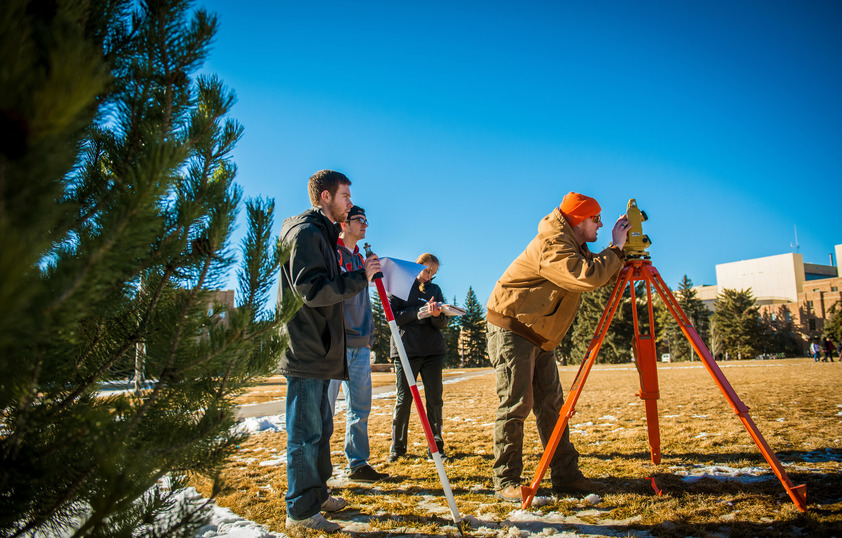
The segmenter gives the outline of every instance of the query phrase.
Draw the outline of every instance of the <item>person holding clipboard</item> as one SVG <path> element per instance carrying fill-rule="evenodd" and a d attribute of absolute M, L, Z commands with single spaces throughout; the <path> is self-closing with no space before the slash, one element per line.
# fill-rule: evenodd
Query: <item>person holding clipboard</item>
<path fill-rule="evenodd" d="M 447 318 L 442 309 L 445 305 L 441 288 L 431 282 L 439 269 L 439 260 L 433 254 L 423 253 L 415 262 L 426 267 L 415 280 L 406 301 L 389 293 L 388 298 L 409 360 L 414 380 L 420 373 L 424 388 L 426 413 L 439 452 L 443 460 L 448 461 L 443 449 L 442 428 L 443 389 L 442 376 L 446 346 L 442 331 L 447 325 Z M 409 419 L 413 400 L 398 353 L 393 335 L 390 347 L 390 356 L 395 365 L 396 381 L 396 397 L 392 427 L 392 442 L 387 461 L 394 462 L 406 455 Z"/>

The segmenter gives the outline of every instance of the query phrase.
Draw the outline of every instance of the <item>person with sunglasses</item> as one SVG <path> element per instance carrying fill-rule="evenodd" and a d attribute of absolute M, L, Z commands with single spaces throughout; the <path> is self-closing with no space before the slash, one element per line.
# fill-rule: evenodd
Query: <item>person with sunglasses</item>
<path fill-rule="evenodd" d="M 374 320 L 369 292 L 367 287 L 353 297 L 344 301 L 346 356 L 349 377 L 344 380 L 332 379 L 328 391 L 331 410 L 335 413 L 335 404 L 341 386 L 347 406 L 344 450 L 348 463 L 347 479 L 354 482 L 372 483 L 388 478 L 389 474 L 377 472 L 369 463 L 370 451 L 368 424 L 372 400 L 371 359 L 371 347 L 374 342 Z M 338 223 L 340 228 L 337 250 L 340 273 L 357 271 L 364 267 L 365 260 L 357 243 L 365 238 L 369 223 L 363 208 L 355 205 L 349 211 L 346 221 Z"/>
<path fill-rule="evenodd" d="M 446 348 L 443 332 L 448 322 L 441 308 L 444 303 L 444 297 L 440 287 L 432 283 L 440 265 L 437 257 L 430 253 L 425 253 L 417 258 L 416 263 L 426 266 L 411 286 L 407 301 L 389 293 L 388 298 L 410 364 L 412 376 L 416 379 L 420 375 L 423 382 L 426 413 L 438 451 L 445 462 L 449 459 L 445 455 L 442 434 L 443 384 L 442 373 Z M 406 455 L 409 419 L 413 402 L 413 397 L 406 379 L 393 335 L 390 344 L 390 356 L 395 363 L 396 386 L 396 398 L 393 416 L 391 446 L 387 461 L 391 463 Z M 428 448 L 428 458 L 432 457 Z"/>
<path fill-rule="evenodd" d="M 629 224 L 625 214 L 618 219 L 612 228 L 612 244 L 598 253 L 591 253 L 586 243 L 595 242 L 602 224 L 600 206 L 594 198 L 570 191 L 563 199 L 561 204 L 540 221 L 537 235 L 507 269 L 495 285 L 487 305 L 487 329 L 489 358 L 496 371 L 497 392 L 499 400 L 494 427 L 494 461 L 492 471 L 496 498 L 506 501 L 522 503 L 521 486 L 523 435 L 523 425 L 530 412 L 534 412 L 541 441 L 545 446 L 551 435 L 564 402 L 554 351 L 569 329 L 577 313 L 581 293 L 615 282 L 624 264 L 624 250 Z M 550 464 L 552 488 L 555 493 L 601 491 L 605 485 L 585 477 L 578 468 L 578 453 L 569 440 L 569 430 L 566 429 Z"/>

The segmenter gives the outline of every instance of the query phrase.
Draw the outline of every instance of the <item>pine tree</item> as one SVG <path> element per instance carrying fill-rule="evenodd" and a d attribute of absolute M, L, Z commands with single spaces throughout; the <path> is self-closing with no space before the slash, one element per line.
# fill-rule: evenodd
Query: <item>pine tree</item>
<path fill-rule="evenodd" d="M 671 353 L 671 361 L 681 361 L 692 360 L 694 353 L 689 342 L 670 311 L 666 307 L 659 295 L 655 294 L 652 301 L 656 311 L 656 337 L 661 353 Z M 684 275 L 678 289 L 674 294 L 677 302 L 704 342 L 710 337 L 710 313 L 696 294 L 692 282 L 687 275 Z"/>
<path fill-rule="evenodd" d="M 705 342 L 710 337 L 710 318 L 711 312 L 705 307 L 703 302 L 697 297 L 697 293 L 693 288 L 693 281 L 686 275 L 684 275 L 677 291 L 676 298 L 679 304 L 700 337 Z M 684 336 L 682 336 L 689 354 L 692 358 L 694 354 L 689 343 Z"/>
<path fill-rule="evenodd" d="M 577 325 L 579 321 L 578 312 L 571 326 L 566 334 L 554 351 L 554 355 L 556 362 L 560 365 L 567 365 L 582 361 L 582 357 L 578 357 L 578 361 L 574 358 L 574 354 L 577 350 L 574 344 L 574 335 L 577 331 Z"/>
<path fill-rule="evenodd" d="M 559 347 L 570 346 L 570 355 L 574 363 L 581 363 L 595 334 L 600 320 L 613 290 L 613 286 L 606 286 L 582 294 L 576 320 Z M 628 362 L 632 358 L 634 344 L 631 300 L 629 288 L 627 285 L 597 356 L 597 362 L 606 363 L 619 363 Z M 645 302 L 641 301 L 642 288 L 639 283 L 636 289 L 638 301 L 638 311 L 642 324 L 646 324 Z M 564 341 L 570 337 L 569 345 Z"/>
<path fill-rule="evenodd" d="M 725 353 L 731 358 L 754 358 L 759 352 L 762 334 L 762 327 L 758 308 L 755 304 L 755 300 L 750 289 L 745 290 L 723 289 L 718 295 L 714 305 L 714 312 L 712 319 L 722 343 L 721 353 Z"/>
<path fill-rule="evenodd" d="M 690 360 L 689 349 L 689 345 L 683 332 L 672 314 L 666 306 L 660 296 L 656 294 L 653 297 L 653 305 L 656 321 L 656 343 L 658 355 L 665 354 L 669 354 L 672 362 L 685 361 Z"/>
<path fill-rule="evenodd" d="M 842 339 L 842 303 L 836 302 L 830 309 L 828 313 L 829 317 L 828 321 L 825 323 L 822 335 L 838 345 L 838 344 Z"/>
<path fill-rule="evenodd" d="M 448 323 L 443 331 L 446 347 L 446 352 L 444 362 L 445 367 L 452 368 L 462 366 L 459 348 L 460 342 L 461 319 L 455 315 L 447 318 Z M 451 304 L 458 306 L 455 295 Z"/>
<path fill-rule="evenodd" d="M 464 367 L 482 367 L 490 365 L 487 352 L 487 341 L 485 315 L 484 308 L 479 302 L 473 289 L 469 286 L 465 301 L 465 314 L 461 316 L 460 325 L 462 331 Z"/>
<path fill-rule="evenodd" d="M 243 128 L 226 118 L 235 99 L 214 76 L 194 78 L 216 29 L 216 18 L 201 10 L 188 14 L 188 2 L 172 0 L 39 3 L 8 0 L 0 18 L 0 234 L 0 291 L 3 331 L 0 340 L 0 407 L 4 432 L 0 437 L 0 528 L 6 536 L 42 533 L 87 535 L 188 534 L 203 521 L 202 508 L 184 504 L 168 519 L 158 515 L 172 505 L 187 472 L 214 477 L 241 437 L 232 432 L 236 396 L 249 384 L 272 372 L 286 343 L 278 328 L 300 305 L 295 298 L 271 311 L 265 308 L 269 288 L 285 255 L 271 236 L 273 202 L 262 200 L 247 201 L 248 234 L 243 242 L 236 309 L 215 302 L 213 290 L 225 282 L 236 260 L 229 243 L 241 197 L 229 155 Z M 150 383 L 142 392 L 101 396 L 101 382 L 145 348 L 145 371 Z M 170 488 L 157 485 L 167 475 Z"/>
<path fill-rule="evenodd" d="M 797 333 L 797 329 L 792 321 L 791 313 L 786 305 L 781 305 L 773 311 L 767 310 L 763 311 L 761 324 L 762 336 L 762 347 L 761 351 L 765 354 L 781 354 L 792 357 L 801 353 L 800 339 Z"/>
<path fill-rule="evenodd" d="M 382 303 L 376 290 L 372 291 L 369 287 L 374 321 L 374 343 L 372 347 L 372 351 L 375 355 L 375 363 L 380 364 L 386 364 L 390 362 L 390 345 L 391 331 L 388 325 Z"/>

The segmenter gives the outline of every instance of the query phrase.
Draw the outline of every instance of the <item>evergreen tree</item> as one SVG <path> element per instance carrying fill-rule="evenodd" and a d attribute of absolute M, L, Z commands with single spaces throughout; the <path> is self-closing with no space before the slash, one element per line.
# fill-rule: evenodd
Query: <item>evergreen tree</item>
<path fill-rule="evenodd" d="M 774 311 L 765 310 L 762 315 L 762 352 L 768 354 L 783 354 L 790 357 L 794 357 L 802 352 L 797 329 L 791 319 L 791 313 L 786 305 L 781 305 Z"/>
<path fill-rule="evenodd" d="M 469 285 L 464 308 L 466 312 L 461 318 L 460 323 L 463 342 L 463 358 L 465 367 L 481 367 L 490 365 L 487 350 L 487 344 L 486 325 L 484 308 L 479 302 L 473 289 Z"/>
<path fill-rule="evenodd" d="M 0 342 L 0 525 L 3 535 L 64 534 L 114 536 L 188 534 L 204 520 L 201 508 L 182 505 L 166 519 L 158 515 L 171 507 L 187 473 L 199 472 L 214 478 L 240 438 L 233 433 L 235 398 L 245 386 L 272 372 L 286 343 L 278 328 L 300 305 L 296 298 L 272 311 L 266 310 L 267 292 L 285 255 L 271 237 L 273 202 L 261 200 L 247 202 L 248 233 L 243 242 L 236 310 L 214 302 L 213 290 L 225 281 L 236 260 L 229 243 L 242 192 L 233 182 L 236 170 L 228 156 L 243 129 L 227 117 L 234 100 L 215 77 L 194 78 L 216 29 L 216 18 L 201 10 L 188 14 L 188 2 L 171 0 L 38 3 L 7 0 L 0 21 L 0 296 L 3 300 Z M 141 392 L 101 396 L 101 381 L 118 365 L 144 347 L 149 386 Z M 169 474 L 168 489 L 156 484 Z"/>
<path fill-rule="evenodd" d="M 390 345 L 391 331 L 387 322 L 383 305 L 376 290 L 369 287 L 374 321 L 374 343 L 372 347 L 372 351 L 375 355 L 375 363 L 380 364 L 385 364 L 390 363 Z"/>
<path fill-rule="evenodd" d="M 710 336 L 710 318 L 711 312 L 705 307 L 703 302 L 697 297 L 697 293 L 693 288 L 693 283 L 686 274 L 684 275 L 677 291 L 676 298 L 679 304 L 700 337 L 703 341 L 707 341 Z M 687 350 L 692 359 L 695 354 L 686 338 L 682 335 Z M 695 360 L 700 360 L 696 356 Z"/>
<path fill-rule="evenodd" d="M 825 325 L 822 333 L 824 337 L 828 338 L 833 342 L 838 344 L 842 339 L 842 307 L 841 309 L 842 303 L 838 302 L 829 309 L 829 318 Z"/>
<path fill-rule="evenodd" d="M 659 295 L 656 292 L 653 296 L 653 304 L 656 320 L 656 344 L 658 356 L 665 353 L 669 353 L 673 362 L 690 360 L 689 345 L 683 332 L 672 314 L 666 306 Z"/>
<path fill-rule="evenodd" d="M 654 294 L 653 301 L 656 312 L 656 335 L 660 353 L 670 353 L 672 361 L 684 361 L 693 359 L 695 354 L 689 342 L 672 314 L 663 302 L 659 295 Z M 708 341 L 710 334 L 710 313 L 698 297 L 688 276 L 684 275 L 678 289 L 674 295 L 679 305 L 703 341 Z"/>
<path fill-rule="evenodd" d="M 731 358 L 754 358 L 759 352 L 762 334 L 762 327 L 758 308 L 755 304 L 755 300 L 750 289 L 745 290 L 723 289 L 719 294 L 714 304 L 714 312 L 712 319 L 722 343 L 722 353 L 726 353 Z"/>
<path fill-rule="evenodd" d="M 569 346 L 573 363 L 581 363 L 595 334 L 600 320 L 613 290 L 613 285 L 599 288 L 582 294 L 576 320 L 559 347 Z M 628 362 L 632 358 L 634 345 L 632 311 L 632 307 L 629 287 L 627 285 L 597 356 L 597 363 L 619 363 Z M 638 301 L 638 311 L 641 322 L 645 327 L 648 322 L 646 318 L 645 303 L 640 301 L 642 288 L 639 283 L 636 289 Z M 565 340 L 570 339 L 569 345 Z"/>
<path fill-rule="evenodd" d="M 459 352 L 461 321 L 458 316 L 452 316 L 447 318 L 448 323 L 443 332 L 446 345 L 446 352 L 444 361 L 445 367 L 451 368 L 456 367 L 462 367 L 461 358 Z M 452 302 L 453 306 L 458 306 L 455 295 Z"/>
<path fill-rule="evenodd" d="M 710 320 L 710 337 L 708 343 L 708 348 L 715 360 L 723 360 L 724 358 L 723 341 L 715 318 L 711 315 Z"/>
<path fill-rule="evenodd" d="M 574 338 L 573 336 L 576 332 L 576 328 L 579 318 L 578 313 L 569 330 L 554 351 L 554 355 L 556 362 L 560 365 L 565 365 L 574 364 L 577 360 L 573 356 L 574 350 Z M 577 361 L 581 363 L 581 356 Z"/>

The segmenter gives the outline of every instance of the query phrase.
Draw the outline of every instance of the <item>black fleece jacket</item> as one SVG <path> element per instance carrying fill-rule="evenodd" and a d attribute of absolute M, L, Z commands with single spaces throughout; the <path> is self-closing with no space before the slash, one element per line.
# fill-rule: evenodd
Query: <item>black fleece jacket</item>
<path fill-rule="evenodd" d="M 442 331 L 447 325 L 447 317 L 443 314 L 437 317 L 418 318 L 419 309 L 431 298 L 435 298 L 436 302 L 445 302 L 441 290 L 437 285 L 428 282 L 423 293 L 420 289 L 419 281 L 415 280 L 409 294 L 407 302 L 391 294 L 388 297 L 408 358 L 423 356 L 444 355 L 446 351 L 446 346 Z M 394 359 L 399 357 L 393 335 L 390 341 L 390 357 Z"/>
<path fill-rule="evenodd" d="M 348 374 L 346 362 L 344 324 L 344 300 L 355 296 L 369 285 L 363 269 L 340 273 L 336 255 L 338 231 L 320 208 L 314 207 L 299 215 L 285 219 L 281 231 L 281 240 L 291 248 L 290 259 L 281 267 L 278 300 L 280 304 L 285 294 L 296 293 L 302 297 L 303 305 L 289 322 L 282 329 L 289 337 L 289 345 L 280 361 L 278 372 L 284 375 L 307 378 L 328 379 L 347 379 Z"/>

